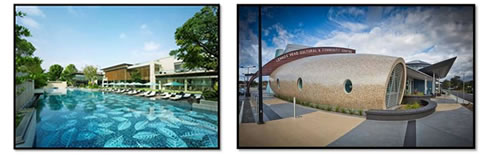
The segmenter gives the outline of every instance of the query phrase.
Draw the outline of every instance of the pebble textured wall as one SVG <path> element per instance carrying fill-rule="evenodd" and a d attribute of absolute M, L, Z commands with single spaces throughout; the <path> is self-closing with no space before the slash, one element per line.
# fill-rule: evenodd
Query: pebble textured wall
<path fill-rule="evenodd" d="M 278 68 L 271 74 L 269 78 L 272 90 L 278 95 L 290 97 L 296 97 L 298 101 L 320 104 L 328 104 L 345 108 L 362 109 L 386 109 L 385 99 L 386 91 L 392 70 L 399 63 L 404 66 L 402 84 L 400 88 L 400 92 L 404 91 L 406 78 L 406 67 L 403 59 L 389 56 L 365 54 L 332 54 L 330 55 L 324 55 L 308 57 L 290 62 Z M 352 90 L 349 94 L 345 90 L 344 82 L 348 79 L 352 82 Z M 299 89 L 297 83 L 299 77 L 303 80 L 302 89 Z M 401 92 L 398 103 L 401 103 L 403 96 Z M 279 81 L 277 85 L 277 77 Z"/>

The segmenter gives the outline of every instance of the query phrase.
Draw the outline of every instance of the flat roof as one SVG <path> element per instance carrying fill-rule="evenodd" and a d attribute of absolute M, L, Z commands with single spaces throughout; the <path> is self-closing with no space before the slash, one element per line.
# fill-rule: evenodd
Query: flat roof
<path fill-rule="evenodd" d="M 218 72 L 214 71 L 190 71 L 188 72 L 171 73 L 169 74 L 157 74 L 154 76 L 159 77 L 178 77 L 189 76 L 193 76 L 210 75 L 218 75 Z"/>
<path fill-rule="evenodd" d="M 127 67 L 128 66 L 132 66 L 132 64 L 126 63 L 121 63 L 119 64 L 113 65 L 108 67 L 102 68 L 100 69 L 102 70 L 106 70 L 111 69 L 117 67 L 123 66 Z"/>

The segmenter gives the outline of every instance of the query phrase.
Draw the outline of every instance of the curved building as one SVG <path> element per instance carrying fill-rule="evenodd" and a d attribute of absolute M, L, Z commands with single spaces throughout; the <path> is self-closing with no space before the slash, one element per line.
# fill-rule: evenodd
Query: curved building
<path fill-rule="evenodd" d="M 406 68 L 404 60 L 400 58 L 388 56 L 364 54 L 330 54 L 303 58 L 285 64 L 277 68 L 271 73 L 269 78 L 271 87 L 275 94 L 288 97 L 296 97 L 297 101 L 321 104 L 328 104 L 345 108 L 366 109 L 386 109 L 397 105 L 401 102 L 404 92 L 406 77 Z"/>
<path fill-rule="evenodd" d="M 291 98 L 296 97 L 297 102 L 306 102 L 318 104 L 327 104 L 344 108 L 363 109 L 361 110 L 374 109 L 391 109 L 401 104 L 404 95 L 433 96 L 439 93 L 441 89 L 439 79 L 446 77 L 456 58 L 454 57 L 434 64 L 430 64 L 423 61 L 417 60 L 406 63 L 403 58 L 390 56 L 369 54 L 356 54 L 354 49 L 335 47 L 310 47 L 299 45 L 292 45 L 288 44 L 285 50 L 278 49 L 276 52 L 275 58 L 271 60 L 262 67 L 262 76 L 269 76 L 269 80 L 267 86 L 268 90 L 272 90 L 274 94 L 283 98 Z M 258 71 L 250 77 L 247 87 L 247 94 L 249 94 L 249 89 L 250 85 L 258 75 Z"/>

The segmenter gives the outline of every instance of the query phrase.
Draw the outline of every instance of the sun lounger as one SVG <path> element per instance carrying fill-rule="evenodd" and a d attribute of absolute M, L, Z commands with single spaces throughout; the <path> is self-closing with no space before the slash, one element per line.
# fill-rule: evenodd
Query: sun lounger
<path fill-rule="evenodd" d="M 176 93 L 171 93 L 170 95 L 169 93 L 165 95 L 160 97 L 160 99 L 169 99 L 169 98 L 174 96 L 175 94 Z"/>
<path fill-rule="evenodd" d="M 150 93 L 150 91 L 149 91 L 135 95 L 136 96 L 144 96 Z"/>
<path fill-rule="evenodd" d="M 156 95 L 156 93 L 157 92 L 153 91 L 150 93 L 145 95 L 145 97 L 152 97 Z"/>
<path fill-rule="evenodd" d="M 173 101 L 178 100 L 182 99 L 182 96 L 184 96 L 180 94 L 173 97 L 168 98 L 171 100 L 175 100 Z"/>
<path fill-rule="evenodd" d="M 138 93 L 138 91 L 136 90 L 134 90 L 127 93 L 129 95 L 134 95 Z"/>
<path fill-rule="evenodd" d="M 181 97 L 184 99 L 190 98 L 191 96 L 191 94 L 186 93 Z"/>

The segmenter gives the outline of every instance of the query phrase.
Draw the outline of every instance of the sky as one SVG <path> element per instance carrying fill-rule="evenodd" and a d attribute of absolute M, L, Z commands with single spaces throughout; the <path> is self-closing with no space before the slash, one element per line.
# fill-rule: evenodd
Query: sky
<path fill-rule="evenodd" d="M 262 61 L 263 65 L 274 58 L 276 49 L 284 49 L 287 44 L 297 44 L 316 47 L 325 46 L 331 46 L 355 49 L 357 53 L 364 53 L 386 55 L 401 57 L 407 62 L 414 60 L 421 60 L 433 64 L 457 56 L 457 58 L 446 79 L 450 79 L 456 75 L 465 75 L 465 80 L 473 80 L 473 42 L 474 38 L 473 33 L 474 24 L 472 7 L 464 7 L 458 6 L 450 7 L 428 6 L 421 7 L 411 6 L 284 6 L 270 7 L 265 6 L 261 8 L 262 18 Z M 239 66 L 258 66 L 258 8 L 254 6 L 242 6 L 239 10 Z M 245 68 L 240 68 L 240 76 L 247 72 Z M 255 71 L 258 69 L 250 69 L 250 73 Z"/>
<path fill-rule="evenodd" d="M 177 29 L 203 7 L 199 6 L 72 6 L 17 6 L 15 11 L 22 11 L 28 15 L 22 18 L 16 16 L 16 23 L 25 26 L 31 31 L 32 37 L 27 38 L 36 48 L 34 55 L 43 59 L 42 68 L 48 70 L 50 65 L 59 64 L 65 67 L 69 64 L 75 64 L 78 70 L 88 65 L 93 65 L 102 68 L 121 63 L 137 63 L 149 61 L 159 58 L 169 56 L 169 51 L 178 48 L 175 42 L 174 34 Z"/>

